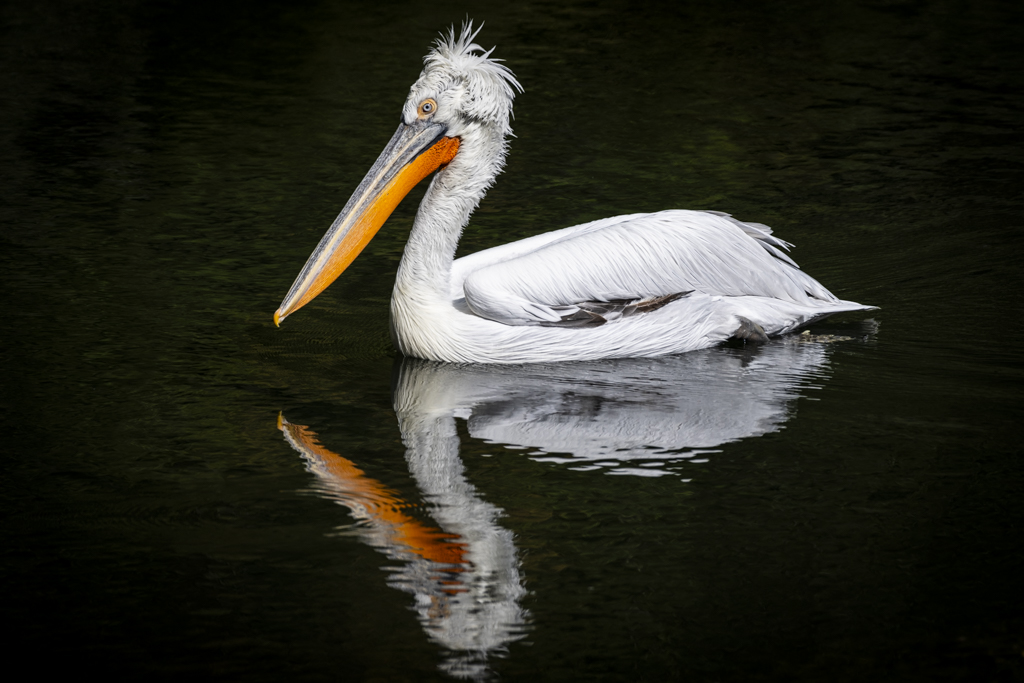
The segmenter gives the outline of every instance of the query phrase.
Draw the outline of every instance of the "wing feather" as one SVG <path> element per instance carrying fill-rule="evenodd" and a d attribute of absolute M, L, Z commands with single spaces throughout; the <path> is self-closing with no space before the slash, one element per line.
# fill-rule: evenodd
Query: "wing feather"
<path fill-rule="evenodd" d="M 751 296 L 770 297 L 796 303 L 809 303 L 810 298 L 833 302 L 837 299 L 814 279 L 804 274 L 782 250 L 792 245 L 772 236 L 768 226 L 740 222 L 728 215 L 693 211 L 668 211 L 606 219 L 525 240 L 458 260 L 453 271 L 453 289 L 460 281 L 467 306 L 476 315 L 511 325 L 551 325 L 574 319 L 576 325 L 586 316 L 572 316 L 597 302 L 635 302 L 692 291 L 721 296 Z"/>

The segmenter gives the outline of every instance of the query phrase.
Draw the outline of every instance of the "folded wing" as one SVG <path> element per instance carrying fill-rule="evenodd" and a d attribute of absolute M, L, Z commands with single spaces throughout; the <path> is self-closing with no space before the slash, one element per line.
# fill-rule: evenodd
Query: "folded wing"
<path fill-rule="evenodd" d="M 692 211 L 666 211 L 606 219 L 488 250 L 459 260 L 453 270 L 453 290 L 460 285 L 468 308 L 476 315 L 509 325 L 578 325 L 599 324 L 622 317 L 650 312 L 694 291 L 721 296 L 749 296 L 768 297 L 800 304 L 831 303 L 838 300 L 818 282 L 801 271 L 783 251 L 791 245 L 772 236 L 768 226 L 737 221 L 726 214 Z"/>

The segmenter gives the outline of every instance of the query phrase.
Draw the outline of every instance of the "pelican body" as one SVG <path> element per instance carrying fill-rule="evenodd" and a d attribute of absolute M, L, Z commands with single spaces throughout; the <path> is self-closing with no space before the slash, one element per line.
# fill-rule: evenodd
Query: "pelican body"
<path fill-rule="evenodd" d="M 773 236 L 766 225 L 742 222 L 720 212 L 676 210 L 618 216 L 550 232 L 454 259 L 458 240 L 471 215 L 505 164 L 514 95 L 523 90 L 510 70 L 473 42 L 477 33 L 469 23 L 457 38 L 454 28 L 440 38 L 424 59 L 425 68 L 409 92 L 397 131 L 308 260 L 275 315 L 276 324 L 318 295 L 353 261 L 412 187 L 434 172 L 417 214 L 396 278 L 391 305 L 391 332 L 396 347 L 405 355 L 429 360 L 481 363 L 530 363 L 675 354 L 712 346 L 733 337 L 764 341 L 838 312 L 868 310 L 873 307 L 839 299 L 803 271 L 784 253 L 791 245 Z"/>

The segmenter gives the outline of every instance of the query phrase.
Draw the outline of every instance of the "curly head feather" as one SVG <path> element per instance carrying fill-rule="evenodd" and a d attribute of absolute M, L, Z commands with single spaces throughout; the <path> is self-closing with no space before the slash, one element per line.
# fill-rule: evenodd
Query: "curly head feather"
<path fill-rule="evenodd" d="M 457 37 L 454 26 L 439 37 L 434 46 L 424 58 L 424 70 L 410 91 L 421 94 L 430 93 L 439 98 L 445 96 L 447 102 L 467 118 L 498 125 L 504 135 L 511 132 L 510 121 L 515 93 L 524 91 L 511 70 L 498 60 L 490 57 L 494 48 L 486 50 L 473 41 L 484 25 L 474 29 L 472 21 L 466 21 Z"/>

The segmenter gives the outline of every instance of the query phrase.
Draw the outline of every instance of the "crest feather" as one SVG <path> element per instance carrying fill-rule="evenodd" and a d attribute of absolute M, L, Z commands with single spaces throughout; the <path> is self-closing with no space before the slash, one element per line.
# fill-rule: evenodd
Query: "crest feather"
<path fill-rule="evenodd" d="M 486 50 L 474 41 L 484 24 L 474 28 L 472 20 L 464 22 L 458 37 L 453 24 L 446 34 L 442 33 L 424 59 L 424 75 L 439 72 L 451 75 L 458 85 L 465 87 L 466 98 L 462 103 L 461 109 L 470 117 L 498 123 L 510 130 L 509 123 L 515 93 L 524 91 L 512 71 L 499 60 L 490 57 L 495 48 Z"/>

